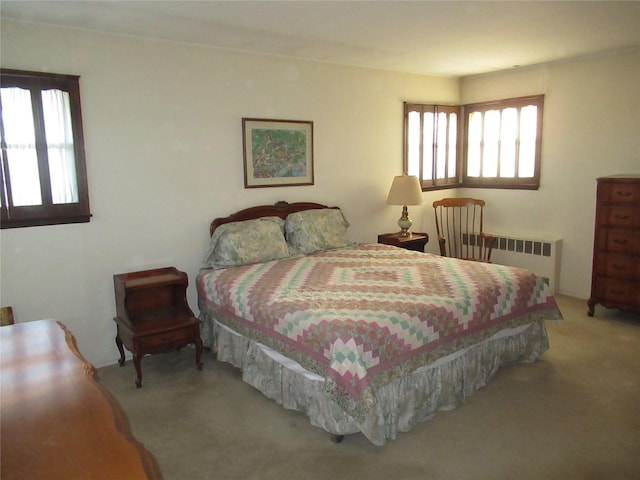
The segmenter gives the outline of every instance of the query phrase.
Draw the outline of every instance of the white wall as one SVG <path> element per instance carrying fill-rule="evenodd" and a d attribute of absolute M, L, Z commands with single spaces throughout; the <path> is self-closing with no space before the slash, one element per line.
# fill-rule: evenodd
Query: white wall
<path fill-rule="evenodd" d="M 393 176 L 402 173 L 402 101 L 456 102 L 473 101 L 537 93 L 546 93 L 543 155 L 542 188 L 535 192 L 479 190 L 467 192 L 487 199 L 490 211 L 486 226 L 501 232 L 546 232 L 565 239 L 560 292 L 586 298 L 589 292 L 596 176 L 640 170 L 638 154 L 640 61 L 639 50 L 494 75 L 457 80 L 334 66 L 168 43 L 15 23 L 3 21 L 0 41 L 2 67 L 81 75 L 81 90 L 91 205 L 94 219 L 88 224 L 4 230 L 0 232 L 0 304 L 14 306 L 17 322 L 53 317 L 62 321 L 75 333 L 80 350 L 96 367 L 115 362 L 118 356 L 113 340 L 115 311 L 112 274 L 173 264 L 189 273 L 192 283 L 189 289 L 190 306 L 197 311 L 194 279 L 207 244 L 209 220 L 249 206 L 284 200 L 305 200 L 341 206 L 351 223 L 351 239 L 374 242 L 378 233 L 396 230 L 400 209 L 383 203 Z M 243 189 L 241 117 L 313 120 L 315 132 L 315 186 Z M 415 229 L 434 235 L 432 200 L 455 193 L 447 190 L 425 194 L 426 206 L 410 207 Z M 427 251 L 435 251 L 436 243 L 431 240 Z"/>
<path fill-rule="evenodd" d="M 174 264 L 190 274 L 189 303 L 197 311 L 194 280 L 208 241 L 209 221 L 245 207 L 279 201 L 312 201 L 341 206 L 352 225 L 350 234 L 353 240 L 375 242 L 378 233 L 396 230 L 400 209 L 384 204 L 393 175 L 402 174 L 402 102 L 407 99 L 455 102 L 459 100 L 458 80 L 399 74 L 227 52 L 193 46 L 21 24 L 3 21 L 1 33 L 1 67 L 81 75 L 80 82 L 92 219 L 88 224 L 1 230 L 1 304 L 14 306 L 17 322 L 53 317 L 66 323 L 77 338 L 80 351 L 96 366 L 116 362 L 113 274 Z M 241 117 L 309 120 L 314 122 L 315 186 L 243 189 Z M 416 219 L 416 228 L 427 228 Z"/>
<path fill-rule="evenodd" d="M 563 239 L 560 279 L 560 293 L 586 299 L 590 294 L 596 190 L 596 178 L 613 174 L 640 173 L 640 48 L 485 76 L 468 77 L 461 82 L 462 102 L 467 103 L 545 93 L 541 177 L 541 185 L 539 191 L 469 190 L 460 193 L 480 196 L 488 202 L 485 230 L 503 233 L 528 233 Z"/>

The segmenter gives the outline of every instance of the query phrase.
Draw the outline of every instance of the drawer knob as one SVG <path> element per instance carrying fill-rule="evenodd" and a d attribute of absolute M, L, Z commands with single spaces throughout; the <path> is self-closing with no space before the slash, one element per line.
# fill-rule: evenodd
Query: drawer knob
<path fill-rule="evenodd" d="M 619 196 L 623 197 L 627 197 L 633 194 L 629 191 L 618 191 L 615 193 Z"/>
<path fill-rule="evenodd" d="M 614 215 L 616 219 L 623 220 L 628 220 L 630 218 L 629 215 L 623 215 L 618 214 Z"/>
<path fill-rule="evenodd" d="M 620 239 L 616 238 L 612 240 L 614 241 L 613 242 L 617 244 L 623 245 L 628 243 L 628 241 L 624 239 Z"/>

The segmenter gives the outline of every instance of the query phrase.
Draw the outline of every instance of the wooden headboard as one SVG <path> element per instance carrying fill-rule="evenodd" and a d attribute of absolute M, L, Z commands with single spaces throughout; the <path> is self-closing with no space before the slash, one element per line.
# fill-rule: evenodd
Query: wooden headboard
<path fill-rule="evenodd" d="M 226 217 L 215 218 L 210 225 L 210 235 L 212 235 L 216 228 L 221 225 L 227 223 L 254 219 L 271 216 L 277 216 L 284 219 L 290 214 L 306 210 L 330 208 L 340 209 L 337 207 L 329 207 L 325 205 L 311 202 L 301 202 L 289 203 L 285 201 L 280 201 L 272 205 L 264 205 L 252 207 L 241 210 Z"/>

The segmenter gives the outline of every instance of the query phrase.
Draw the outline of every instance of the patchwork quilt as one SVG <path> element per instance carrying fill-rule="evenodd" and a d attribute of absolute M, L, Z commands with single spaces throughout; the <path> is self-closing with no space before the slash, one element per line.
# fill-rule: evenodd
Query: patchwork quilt
<path fill-rule="evenodd" d="M 271 347 L 325 378 L 325 392 L 357 421 L 375 405 L 376 389 L 446 355 L 485 339 L 505 328 L 519 326 L 539 319 L 560 320 L 561 315 L 546 283 L 529 271 L 512 267 L 453 259 L 377 244 L 361 244 L 353 247 L 331 250 L 311 255 L 219 270 L 202 270 L 197 280 L 200 309 L 241 334 Z"/>

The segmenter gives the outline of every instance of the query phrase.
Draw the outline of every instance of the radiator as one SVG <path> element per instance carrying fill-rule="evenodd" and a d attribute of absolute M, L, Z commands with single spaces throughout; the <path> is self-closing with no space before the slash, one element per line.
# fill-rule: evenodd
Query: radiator
<path fill-rule="evenodd" d="M 547 281 L 553 294 L 558 293 L 560 270 L 562 239 L 553 239 L 549 238 L 543 239 L 526 235 L 504 235 L 492 233 L 496 238 L 493 248 L 491 259 L 492 263 L 525 268 L 532 271 Z"/>

